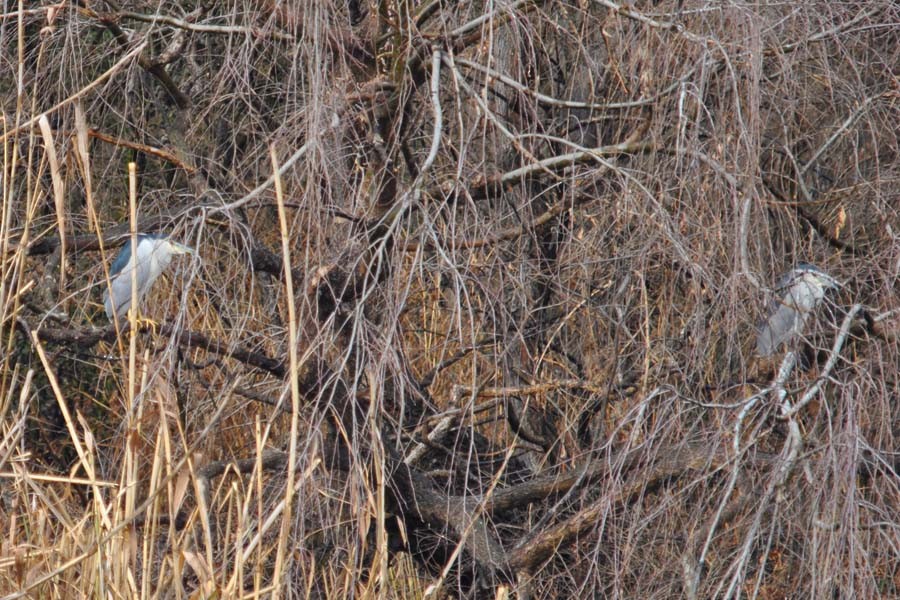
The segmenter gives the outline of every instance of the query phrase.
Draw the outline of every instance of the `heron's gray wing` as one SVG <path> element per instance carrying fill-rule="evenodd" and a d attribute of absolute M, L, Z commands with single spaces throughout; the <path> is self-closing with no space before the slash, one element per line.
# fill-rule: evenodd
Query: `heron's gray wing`
<path fill-rule="evenodd" d="M 132 269 L 126 266 L 113 278 L 109 289 L 104 292 L 104 303 L 106 314 L 109 320 L 113 321 L 113 314 L 117 315 L 119 319 L 123 319 L 131 305 L 131 277 Z"/>
<path fill-rule="evenodd" d="M 151 244 L 141 244 L 138 249 L 137 275 L 138 285 L 138 301 L 140 301 L 147 293 L 162 271 L 159 267 L 158 260 L 154 259 L 154 254 L 159 252 L 157 243 Z"/>
<path fill-rule="evenodd" d="M 133 273 L 137 278 L 137 300 L 139 304 L 159 274 L 153 272 L 149 256 L 143 256 L 139 245 L 138 252 L 138 258 L 136 271 L 129 265 L 124 267 L 112 280 L 110 290 L 104 291 L 104 304 L 107 317 L 112 320 L 114 311 L 120 320 L 124 318 L 131 306 L 132 296 L 132 286 L 131 279 Z"/>
<path fill-rule="evenodd" d="M 769 315 L 759 328 L 757 336 L 757 352 L 760 356 L 767 357 L 772 355 L 781 344 L 786 342 L 802 328 L 803 316 L 795 307 L 777 301 L 770 311 Z"/>

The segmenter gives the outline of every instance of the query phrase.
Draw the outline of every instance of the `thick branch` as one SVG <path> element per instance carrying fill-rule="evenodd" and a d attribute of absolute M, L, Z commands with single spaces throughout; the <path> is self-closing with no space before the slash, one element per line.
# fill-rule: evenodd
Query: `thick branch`
<path fill-rule="evenodd" d="M 596 525 L 600 517 L 608 508 L 608 502 L 602 499 L 593 505 L 577 513 L 565 521 L 532 536 L 530 540 L 524 542 L 510 554 L 510 566 L 517 571 L 530 571 L 552 555 L 561 546 L 568 544 Z M 621 491 L 616 495 L 616 500 L 626 502 L 635 495 L 643 493 L 647 488 L 656 486 L 668 479 L 679 476 L 688 471 L 712 466 L 719 466 L 729 459 L 723 450 L 711 450 L 704 446 L 694 446 L 676 449 L 662 453 L 663 459 L 651 467 L 642 471 L 641 476 L 631 483 L 622 487 Z M 637 455 L 625 459 L 629 467 L 637 463 Z M 572 483 L 578 480 L 580 473 L 574 473 L 566 479 Z M 609 468 L 607 464 L 598 466 L 600 470 Z"/>
<path fill-rule="evenodd" d="M 159 329 L 162 335 L 174 337 L 179 345 L 186 348 L 198 348 L 219 356 L 230 358 L 280 377 L 285 376 L 286 368 L 283 361 L 260 352 L 241 347 L 208 337 L 200 333 L 178 329 L 169 324 L 162 324 Z M 83 349 L 92 347 L 101 341 L 110 342 L 116 340 L 116 330 L 114 324 L 103 328 L 41 328 L 36 331 L 40 341 L 73 346 Z M 123 329 L 123 333 L 128 330 L 126 325 Z M 26 324 L 30 330 L 34 328 Z"/>
<path fill-rule="evenodd" d="M 270 250 L 252 238 L 248 249 L 250 265 L 255 272 L 267 273 L 279 278 L 283 276 L 283 261 L 281 255 Z M 163 230 L 173 222 L 183 211 L 175 210 L 167 214 L 156 216 L 140 217 L 139 232 L 151 232 Z M 80 234 L 66 238 L 67 250 L 76 252 L 87 251 L 100 251 L 100 239 L 94 234 Z M 102 238 L 104 249 L 121 246 L 129 239 L 129 224 L 126 223 L 107 228 Z M 52 254 L 59 246 L 61 239 L 57 236 L 49 236 L 35 241 L 27 247 L 28 256 Z M 292 272 L 295 281 L 303 281 L 305 272 L 295 268 Z M 17 246 L 13 246 L 14 252 Z"/>

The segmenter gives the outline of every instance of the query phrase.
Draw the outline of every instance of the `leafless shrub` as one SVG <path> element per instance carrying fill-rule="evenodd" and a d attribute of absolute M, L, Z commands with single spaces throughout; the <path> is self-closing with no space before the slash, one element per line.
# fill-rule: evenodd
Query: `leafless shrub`
<path fill-rule="evenodd" d="M 900 592 L 898 305 L 900 10 L 894 2 L 791 2 L 752 6 L 702 2 L 316 2 L 298 3 L 99 2 L 6 7 L 0 21 L 4 126 L 3 210 L 0 225 L 0 468 L 4 524 L 0 590 L 11 596 L 79 594 L 360 596 L 579 597 L 896 597 Z M 168 232 L 200 252 L 156 286 L 144 310 L 162 322 L 157 331 L 119 332 L 106 323 L 99 303 L 110 259 L 127 236 L 133 206 L 139 230 Z M 770 362 L 753 356 L 755 330 L 779 274 L 802 262 L 817 264 L 843 283 L 801 341 Z M 136 189 L 129 190 L 128 162 L 136 163 Z"/>

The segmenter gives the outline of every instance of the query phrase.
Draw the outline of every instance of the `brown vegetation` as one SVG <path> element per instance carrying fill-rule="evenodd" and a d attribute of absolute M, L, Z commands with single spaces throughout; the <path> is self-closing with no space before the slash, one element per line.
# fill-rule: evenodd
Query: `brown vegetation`
<path fill-rule="evenodd" d="M 900 596 L 900 404 L 897 279 L 900 274 L 900 6 L 891 0 L 758 3 L 593 0 L 198 2 L 6 2 L 0 26 L 3 163 L 0 226 L 0 593 L 14 597 L 391 597 L 864 598 Z M 175 264 L 144 304 L 158 329 L 115 331 L 99 304 L 112 256 L 132 230 L 169 232 L 200 255 Z M 753 357 L 755 330 L 777 276 L 801 261 L 819 265 L 844 284 L 805 339 L 806 364 L 792 351 L 772 363 Z"/>

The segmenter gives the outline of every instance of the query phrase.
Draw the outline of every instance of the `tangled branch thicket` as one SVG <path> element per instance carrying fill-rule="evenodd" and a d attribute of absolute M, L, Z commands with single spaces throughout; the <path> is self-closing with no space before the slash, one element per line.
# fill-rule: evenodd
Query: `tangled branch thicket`
<path fill-rule="evenodd" d="M 6 3 L 0 22 L 4 159 L 0 232 L 0 486 L 0 592 L 14 597 L 129 596 L 424 597 L 868 598 L 900 596 L 900 388 L 898 384 L 900 237 L 900 5 L 893 1 L 744 3 L 692 1 L 529 0 L 503 1 L 116 2 Z M 111 259 L 130 232 L 133 204 L 139 231 L 164 232 L 198 249 L 198 257 L 179 261 L 143 305 L 160 327 L 116 332 L 99 304 Z M 843 283 L 799 346 L 768 359 L 754 356 L 755 332 L 779 274 L 802 262 L 814 263 Z"/>

